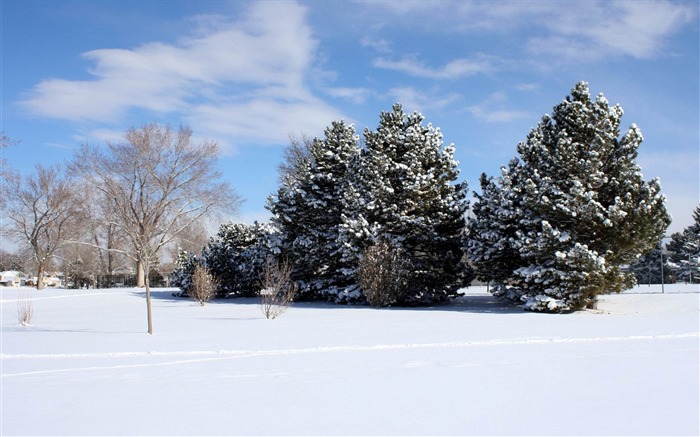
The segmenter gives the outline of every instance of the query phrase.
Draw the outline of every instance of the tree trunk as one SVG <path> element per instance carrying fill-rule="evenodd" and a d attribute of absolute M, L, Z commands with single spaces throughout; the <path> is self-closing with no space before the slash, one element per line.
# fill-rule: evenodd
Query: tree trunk
<path fill-rule="evenodd" d="M 45 264 L 41 262 L 40 261 L 38 268 L 37 282 L 36 285 L 37 290 L 40 290 L 44 288 L 44 280 Z"/>
<path fill-rule="evenodd" d="M 146 292 L 147 314 L 148 328 L 148 332 L 151 336 L 153 333 L 152 313 L 151 304 L 150 288 L 149 286 L 148 281 L 146 281 L 146 286 L 145 284 Z"/>
<path fill-rule="evenodd" d="M 138 262 L 137 260 L 137 267 L 136 271 L 137 275 L 137 284 L 136 284 L 138 288 L 143 288 L 145 285 L 145 275 L 143 263 L 139 260 Z"/>
<path fill-rule="evenodd" d="M 148 330 L 149 335 L 153 335 L 152 309 L 151 302 L 150 288 L 148 271 L 144 268 L 144 266 L 148 267 L 146 263 L 140 262 L 138 264 L 141 268 L 141 272 L 146 270 L 146 274 L 142 277 L 144 281 L 146 292 L 147 314 Z"/>

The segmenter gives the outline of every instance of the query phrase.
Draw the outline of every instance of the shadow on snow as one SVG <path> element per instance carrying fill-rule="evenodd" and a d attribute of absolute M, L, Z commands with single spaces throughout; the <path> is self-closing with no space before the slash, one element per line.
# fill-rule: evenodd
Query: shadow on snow
<path fill-rule="evenodd" d="M 421 306 L 402 306 L 382 308 L 373 308 L 367 305 L 345 304 L 338 304 L 323 301 L 311 302 L 306 301 L 296 302 L 291 306 L 309 309 L 331 309 L 336 310 L 369 309 L 379 311 L 446 311 L 470 313 L 477 313 L 522 314 L 526 313 L 522 308 L 507 301 L 502 301 L 489 294 L 467 294 L 444 303 Z M 205 305 L 220 305 L 231 304 L 256 306 L 260 304 L 259 298 L 253 297 L 214 298 Z M 178 302 L 195 302 L 187 297 L 174 296 L 178 289 L 157 289 L 151 291 L 151 298 L 155 300 Z M 134 294 L 145 298 L 145 289 L 133 292 Z"/>

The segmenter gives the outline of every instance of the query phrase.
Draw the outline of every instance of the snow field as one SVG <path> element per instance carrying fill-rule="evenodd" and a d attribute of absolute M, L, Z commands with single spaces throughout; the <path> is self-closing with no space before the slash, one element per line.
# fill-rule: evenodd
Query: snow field
<path fill-rule="evenodd" d="M 265 320 L 254 299 L 212 302 L 204 307 L 170 296 L 171 290 L 154 291 L 154 336 L 145 335 L 145 301 L 141 289 L 31 291 L 35 315 L 31 327 L 17 326 L 16 304 L 20 289 L 1 289 L 2 319 L 2 435 L 270 435 L 350 435 L 367 434 L 398 435 L 531 434 L 583 435 L 622 434 L 698 434 L 698 287 L 666 286 L 667 294 L 655 294 L 641 286 L 624 295 L 604 296 L 598 310 L 562 315 L 528 313 L 498 302 L 479 288 L 470 288 L 466 296 L 452 305 L 415 309 L 385 309 L 317 304 L 297 304 L 277 320 Z"/>

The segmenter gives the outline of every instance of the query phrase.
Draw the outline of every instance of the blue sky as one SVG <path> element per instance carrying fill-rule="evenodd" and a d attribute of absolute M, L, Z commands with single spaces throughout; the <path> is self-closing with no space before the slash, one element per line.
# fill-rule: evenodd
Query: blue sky
<path fill-rule="evenodd" d="M 700 200 L 699 23 L 697 1 L 384 1 L 239 1 L 137 0 L 62 1 L 2 0 L 2 99 L 1 130 L 21 144 L 2 151 L 10 165 L 23 172 L 30 171 L 37 162 L 47 164 L 68 160 L 81 143 L 99 144 L 120 140 L 124 130 L 150 122 L 190 125 L 199 139 L 215 139 L 224 150 L 219 164 L 226 178 L 246 201 L 236 221 L 266 220 L 265 198 L 277 189 L 277 168 L 290 134 L 320 136 L 331 121 L 343 118 L 360 130 L 377 127 L 379 114 L 400 101 L 407 111 L 419 111 L 443 132 L 445 143 L 454 143 L 463 178 L 476 190 L 481 172 L 493 175 L 516 154 L 515 146 L 581 79 L 589 82 L 592 94 L 603 92 L 611 103 L 620 103 L 624 110 L 623 131 L 636 122 L 645 136 L 638 159 L 647 180 L 659 176 L 674 220 L 669 232 L 680 231 L 690 223 L 692 212 Z"/>

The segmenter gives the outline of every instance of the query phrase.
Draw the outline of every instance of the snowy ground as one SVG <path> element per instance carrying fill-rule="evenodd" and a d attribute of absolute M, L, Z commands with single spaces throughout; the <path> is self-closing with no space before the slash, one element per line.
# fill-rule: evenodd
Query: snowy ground
<path fill-rule="evenodd" d="M 299 303 L 276 320 L 265 320 L 254 299 L 214 302 L 203 307 L 171 296 L 172 289 L 154 292 L 154 336 L 147 335 L 144 292 L 137 289 L 88 290 L 37 290 L 0 288 L 2 340 L 1 362 L 1 435 L 322 435 L 477 435 L 500 434 L 561 435 L 699 435 L 699 287 L 668 284 L 663 295 L 657 286 L 640 286 L 622 295 L 604 296 L 598 310 L 565 315 L 530 314 L 496 301 L 481 288 L 473 288 L 456 304 L 422 309 L 380 309 Z M 17 303 L 19 295 L 31 296 L 34 315 L 31 327 L 17 325 Z"/>

